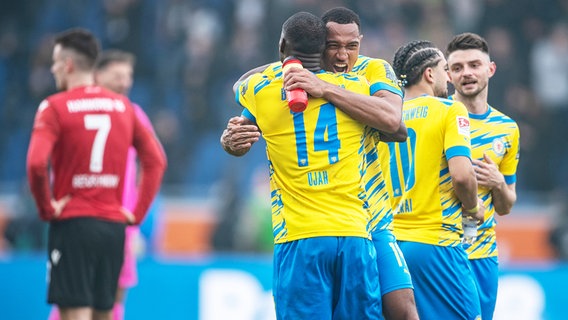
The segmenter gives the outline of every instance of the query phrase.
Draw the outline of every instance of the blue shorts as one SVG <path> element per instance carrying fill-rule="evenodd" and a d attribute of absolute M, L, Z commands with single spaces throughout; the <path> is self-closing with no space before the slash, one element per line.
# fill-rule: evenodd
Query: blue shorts
<path fill-rule="evenodd" d="M 479 291 L 482 315 L 482 320 L 491 320 L 495 309 L 498 287 L 498 257 L 488 257 L 490 258 L 475 259 L 469 260 Z"/>
<path fill-rule="evenodd" d="M 472 320 L 481 318 L 481 312 L 478 292 L 473 274 L 465 251 L 461 246 L 451 247 L 438 246 L 414 242 L 399 241 L 399 245 L 405 257 L 412 278 L 417 309 L 421 319 L 463 319 Z"/>
<path fill-rule="evenodd" d="M 273 291 L 277 319 L 383 319 L 381 311 L 382 308 L 376 259 L 376 253 L 372 242 L 368 239 L 357 237 L 313 237 L 275 245 L 274 252 L 274 268 Z"/>
<path fill-rule="evenodd" d="M 412 280 L 404 257 L 396 241 L 396 238 L 390 230 L 381 230 L 372 234 L 373 241 L 377 254 L 377 260 L 381 293 L 381 296 L 396 290 L 403 289 L 413 289 Z"/>

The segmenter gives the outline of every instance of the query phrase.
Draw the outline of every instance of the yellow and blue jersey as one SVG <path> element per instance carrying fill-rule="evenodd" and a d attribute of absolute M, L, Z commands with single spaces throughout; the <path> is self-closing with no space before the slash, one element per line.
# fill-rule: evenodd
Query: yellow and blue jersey
<path fill-rule="evenodd" d="M 380 162 L 381 156 L 381 150 L 378 148 L 380 140 L 378 131 L 372 128 L 367 127 L 363 144 L 365 155 L 365 164 L 363 172 L 363 177 L 368 195 L 368 200 L 372 214 L 371 225 L 370 227 L 372 231 L 378 231 L 387 229 L 392 230 L 393 215 L 388 192 L 384 177 L 383 167 L 389 163 Z M 387 90 L 402 97 L 403 93 L 398 84 L 398 79 L 389 63 L 381 59 L 375 59 L 360 55 L 351 71 L 368 79 L 372 92 L 376 92 L 380 90 Z"/>
<path fill-rule="evenodd" d="M 394 208 L 394 233 L 398 240 L 417 242 L 441 246 L 460 246 L 461 229 L 461 203 L 454 192 L 448 164 L 448 160 L 456 156 L 471 157 L 469 119 L 466 107 L 460 102 L 424 95 L 404 102 L 402 117 L 407 127 L 408 133 L 407 141 L 402 143 L 388 143 L 390 158 L 390 164 L 387 171 L 391 181 Z"/>
<path fill-rule="evenodd" d="M 380 90 L 386 90 L 401 96 L 403 95 L 401 88 L 398 84 L 398 80 L 394 71 L 389 63 L 381 59 L 372 58 L 361 55 L 359 55 L 358 59 L 353 67 L 351 72 L 355 73 L 367 79 L 371 87 L 371 91 L 376 92 Z"/>
<path fill-rule="evenodd" d="M 380 151 L 376 150 L 380 141 L 378 131 L 367 126 L 363 141 L 363 146 L 365 157 L 365 164 L 363 170 L 363 177 L 368 195 L 368 200 L 372 213 L 370 224 L 371 231 L 378 231 L 386 229 L 392 230 L 392 221 L 393 219 L 392 210 L 382 170 L 383 166 L 388 165 L 388 160 L 385 162 L 380 161 Z M 352 72 L 367 79 L 369 83 L 371 92 L 376 92 L 380 90 L 387 90 L 402 97 L 403 95 L 394 71 L 387 61 L 380 59 L 372 58 L 360 55 L 353 68 Z M 273 79 L 282 76 L 282 62 L 275 62 L 267 66 L 267 67 L 262 73 L 267 79 Z"/>
<path fill-rule="evenodd" d="M 279 62 L 274 62 L 270 64 L 263 70 L 262 74 L 269 79 L 274 79 L 278 77 L 282 77 L 282 62 L 278 61 Z"/>
<path fill-rule="evenodd" d="M 365 131 L 365 126 L 346 115 L 326 100 L 310 97 L 306 110 L 298 113 L 291 112 L 287 103 L 281 75 L 272 78 L 260 73 L 250 77 L 239 86 L 236 96 L 237 102 L 245 108 L 242 115 L 256 122 L 266 142 L 270 173 L 273 230 L 275 243 L 283 243 L 299 239 L 322 236 L 352 236 L 369 238 L 369 223 L 371 216 L 368 206 L 367 197 L 362 180 L 362 174 L 364 157 L 362 143 Z M 321 72 L 317 74 L 319 78 L 354 92 L 367 95 L 371 94 L 368 81 L 353 74 L 334 74 Z"/>
<path fill-rule="evenodd" d="M 506 184 L 512 184 L 516 182 L 516 172 L 519 159 L 520 133 L 517 123 L 509 117 L 493 107 L 488 106 L 488 110 L 483 114 L 470 114 L 472 159 L 484 160 L 484 154 L 487 154 L 498 167 L 500 172 L 504 175 Z M 479 187 L 478 192 L 478 197 L 482 199 L 486 208 L 485 213 L 485 220 L 483 224 L 478 227 L 478 235 L 475 243 L 468 247 L 466 250 L 470 259 L 477 259 L 498 256 L 495 227 L 497 222 L 495 218 L 495 209 L 493 204 L 491 191 L 483 187 Z"/>

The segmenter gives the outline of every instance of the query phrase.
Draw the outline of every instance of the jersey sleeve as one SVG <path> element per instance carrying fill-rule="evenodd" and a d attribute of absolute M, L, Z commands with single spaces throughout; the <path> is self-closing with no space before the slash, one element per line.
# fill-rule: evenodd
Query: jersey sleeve
<path fill-rule="evenodd" d="M 135 116 L 134 134 L 133 137 L 133 144 L 140 160 L 142 171 L 142 175 L 139 187 L 139 194 L 137 203 L 133 213 L 135 217 L 135 224 L 140 224 L 144 218 L 153 200 L 159 189 L 163 175 L 167 165 L 166 157 L 159 142 L 153 133 Z"/>
<path fill-rule="evenodd" d="M 394 71 L 389 63 L 383 60 L 379 59 L 372 59 L 369 63 L 367 67 L 366 73 L 366 77 L 371 85 L 371 92 L 376 92 L 380 90 L 386 90 L 402 97 L 403 95 L 401 88 L 398 84 L 398 80 Z"/>
<path fill-rule="evenodd" d="M 468 113 L 466 107 L 460 102 L 453 102 L 446 110 L 446 114 L 444 126 L 445 131 L 444 148 L 446 155 L 446 160 L 456 156 L 465 156 L 471 159 L 470 125 Z"/>
<path fill-rule="evenodd" d="M 264 82 L 268 82 L 265 78 L 263 81 L 263 76 L 260 74 L 254 74 L 245 81 L 239 85 L 238 89 L 236 93 L 236 102 L 248 111 L 253 118 L 257 117 L 256 110 L 256 105 L 255 92 L 257 88 L 262 87 Z"/>
<path fill-rule="evenodd" d="M 499 170 L 504 176 L 505 180 L 507 184 L 512 184 L 516 182 L 516 172 L 520 155 L 520 131 L 516 122 L 511 138 L 510 142 L 511 146 L 508 152 L 504 156 L 500 164 Z"/>
<path fill-rule="evenodd" d="M 48 101 L 44 100 L 40 105 L 36 114 L 27 155 L 27 173 L 29 186 L 34 199 L 37 205 L 39 215 L 42 220 L 49 220 L 52 216 L 54 212 L 50 202 L 52 198 L 51 194 L 48 168 L 51 152 L 59 134 L 60 129 L 55 110 L 50 106 Z"/>

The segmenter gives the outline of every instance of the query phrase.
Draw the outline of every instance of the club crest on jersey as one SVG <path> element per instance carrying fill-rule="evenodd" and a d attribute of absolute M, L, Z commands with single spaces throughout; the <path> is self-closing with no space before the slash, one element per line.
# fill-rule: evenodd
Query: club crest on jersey
<path fill-rule="evenodd" d="M 470 134 L 470 123 L 468 118 L 467 117 L 459 116 L 457 118 L 458 132 L 459 134 L 469 136 Z"/>
<path fill-rule="evenodd" d="M 505 151 L 505 143 L 502 138 L 495 138 L 492 142 L 492 149 L 496 154 L 500 156 L 504 155 Z"/>

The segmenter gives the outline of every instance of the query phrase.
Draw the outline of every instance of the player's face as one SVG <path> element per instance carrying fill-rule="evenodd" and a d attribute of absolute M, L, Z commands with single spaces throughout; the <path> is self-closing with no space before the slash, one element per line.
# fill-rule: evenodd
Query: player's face
<path fill-rule="evenodd" d="M 448 98 L 448 89 L 447 87 L 449 79 L 447 69 L 447 61 L 440 52 L 442 59 L 438 63 L 433 69 L 435 78 L 434 85 L 434 95 L 438 97 L 444 98 Z"/>
<path fill-rule="evenodd" d="M 110 62 L 104 69 L 98 70 L 95 74 L 95 80 L 97 84 L 113 91 L 120 94 L 127 95 L 132 85 L 133 79 L 133 68 L 131 64 L 127 62 Z"/>
<path fill-rule="evenodd" d="M 495 64 L 491 62 L 489 56 L 480 50 L 474 49 L 468 49 L 466 50 L 458 50 L 451 53 L 448 57 L 448 74 L 453 85 L 458 93 L 466 97 L 473 97 L 477 95 L 481 92 L 487 90 L 488 82 L 495 72 Z"/>
<path fill-rule="evenodd" d="M 339 24 L 335 22 L 328 22 L 326 26 L 328 31 L 327 35 L 326 46 L 323 57 L 323 66 L 326 71 L 335 72 L 350 72 L 355 64 L 359 54 L 361 37 L 358 26 L 354 23 L 346 24 Z"/>
<path fill-rule="evenodd" d="M 63 49 L 59 43 L 53 48 L 52 59 L 51 73 L 53 74 L 56 84 L 56 88 L 59 90 L 66 90 L 67 86 L 66 75 L 65 77 L 69 56 L 68 58 Z"/>

